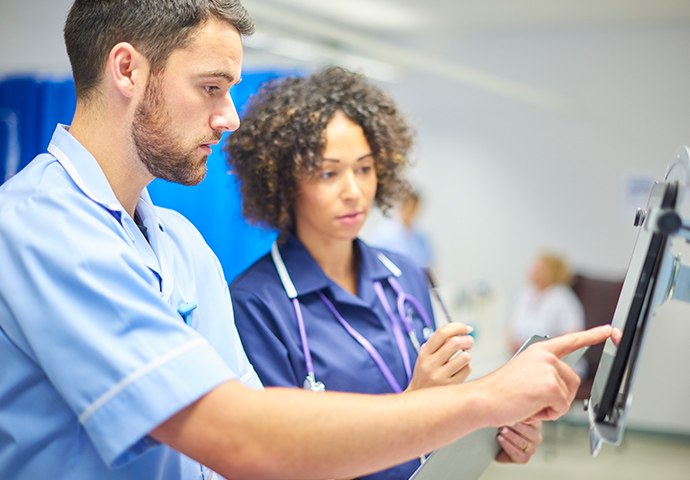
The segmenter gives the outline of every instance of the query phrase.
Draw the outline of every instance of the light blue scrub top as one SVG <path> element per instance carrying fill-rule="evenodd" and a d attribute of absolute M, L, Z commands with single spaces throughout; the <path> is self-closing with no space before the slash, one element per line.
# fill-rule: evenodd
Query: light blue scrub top
<path fill-rule="evenodd" d="M 57 127 L 48 150 L 0 188 L 0 451 L 0 478 L 17 479 L 197 479 L 200 473 L 199 464 L 147 436 L 153 428 L 218 385 L 233 378 L 258 389 L 262 386 L 243 352 L 233 321 L 230 297 L 219 262 L 196 229 L 178 213 L 153 206 L 145 189 L 136 207 L 148 231 L 149 243 L 117 200 L 96 160 L 62 126 Z M 188 327 L 176 310 L 185 302 L 196 302 Z"/>
<path fill-rule="evenodd" d="M 376 394 L 392 393 L 392 389 L 369 354 L 338 322 L 319 297 L 317 292 L 324 292 L 342 316 L 377 349 L 402 388 L 409 384 L 401 355 L 396 343 L 390 320 L 375 293 L 373 283 L 381 280 L 386 296 L 397 317 L 396 294 L 386 280 L 392 274 L 376 256 L 382 250 L 371 247 L 357 238 L 354 245 L 359 257 L 358 297 L 353 295 L 330 280 L 297 238 L 291 235 L 279 250 L 297 291 L 314 365 L 316 379 L 324 383 L 327 390 Z M 307 371 L 294 308 L 281 283 L 275 266 L 269 254 L 260 259 L 233 282 L 230 287 L 237 326 L 249 357 L 264 385 L 302 387 Z M 433 322 L 434 318 L 426 279 L 423 272 L 406 258 L 388 251 L 382 251 L 403 273 L 396 279 L 404 291 L 419 300 Z M 414 460 L 363 478 L 372 480 L 395 479 L 407 479 L 419 465 L 419 460 Z M 412 320 L 418 338 L 423 342 L 424 321 L 415 314 Z M 408 353 L 413 367 L 418 354 L 405 335 Z"/>

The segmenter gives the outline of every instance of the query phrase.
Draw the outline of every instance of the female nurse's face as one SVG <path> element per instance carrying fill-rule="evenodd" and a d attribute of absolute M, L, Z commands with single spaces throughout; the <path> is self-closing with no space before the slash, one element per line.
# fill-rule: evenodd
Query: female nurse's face
<path fill-rule="evenodd" d="M 313 241 L 353 240 L 358 234 L 372 206 L 376 194 L 377 180 L 374 157 L 362 128 L 340 111 L 335 113 L 325 129 L 325 144 L 322 163 L 314 176 L 304 177 L 298 181 L 298 192 L 294 207 L 295 224 L 297 236 L 304 242 Z"/>

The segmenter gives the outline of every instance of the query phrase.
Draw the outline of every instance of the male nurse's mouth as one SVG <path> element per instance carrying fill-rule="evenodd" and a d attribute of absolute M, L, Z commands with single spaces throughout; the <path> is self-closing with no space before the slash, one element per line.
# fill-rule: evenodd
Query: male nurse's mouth
<path fill-rule="evenodd" d="M 200 145 L 200 148 L 204 151 L 206 155 L 210 155 L 212 150 L 213 146 L 219 143 L 218 141 L 213 141 L 211 142 L 207 142 Z"/>

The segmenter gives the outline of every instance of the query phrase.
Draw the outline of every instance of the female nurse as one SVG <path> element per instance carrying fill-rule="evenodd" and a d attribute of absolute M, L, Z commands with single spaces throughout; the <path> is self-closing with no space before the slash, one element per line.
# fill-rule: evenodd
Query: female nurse
<path fill-rule="evenodd" d="M 357 237 L 374 204 L 385 211 L 409 188 L 402 176 L 412 142 L 412 133 L 391 99 L 360 75 L 332 66 L 305 78 L 290 78 L 269 82 L 250 102 L 240 129 L 229 137 L 226 147 L 229 163 L 240 183 L 244 214 L 250 221 L 278 229 L 279 236 L 271 251 L 239 276 L 231 285 L 236 324 L 252 364 L 265 386 L 295 386 L 317 391 L 328 390 L 378 394 L 464 381 L 470 373 L 471 328 L 452 322 L 434 332 L 435 326 L 425 275 L 418 267 L 402 256 L 367 245 Z M 531 456 L 515 445 L 537 445 L 541 440 L 540 425 L 524 423 L 501 430 L 498 437 L 503 449 L 498 460 L 524 462 Z M 370 479 L 407 479 L 420 464 L 415 460 L 366 477 Z"/>

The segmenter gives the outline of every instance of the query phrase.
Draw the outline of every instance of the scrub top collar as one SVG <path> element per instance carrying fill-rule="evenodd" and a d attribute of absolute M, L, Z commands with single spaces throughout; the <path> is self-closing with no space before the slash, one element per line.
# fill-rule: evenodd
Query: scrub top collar
<path fill-rule="evenodd" d="M 365 306 L 370 308 L 378 301 L 374 290 L 372 286 L 373 282 L 382 281 L 393 275 L 376 256 L 376 252 L 358 238 L 354 240 L 354 250 L 358 252 L 360 263 L 360 270 L 358 274 L 358 291 L 360 296 L 355 296 L 340 287 L 327 277 L 317 262 L 294 234 L 290 234 L 285 243 L 279 247 L 286 266 L 299 297 L 328 289 L 336 302 Z"/>
<path fill-rule="evenodd" d="M 144 262 L 159 278 L 161 294 L 167 298 L 172 292 L 172 282 L 166 279 L 167 263 L 162 256 L 160 232 L 165 232 L 165 227 L 157 215 L 154 207 L 146 188 L 142 190 L 136 207 L 148 232 L 148 239 L 144 237 L 132 218 L 127 214 L 115 195 L 102 169 L 93 155 L 70 134 L 68 126 L 59 124 L 55 130 L 48 149 L 83 193 L 93 201 L 107 209 L 122 226 L 140 254 Z"/>
<path fill-rule="evenodd" d="M 82 192 L 92 200 L 114 213 L 122 214 L 123 210 L 95 157 L 69 133 L 69 127 L 60 123 L 55 130 L 49 146 L 48 151 L 55 157 Z"/>
<path fill-rule="evenodd" d="M 59 124 L 55 130 L 49 146 L 48 150 L 64 168 L 83 193 L 95 202 L 103 206 L 114 213 L 121 214 L 126 212 L 116 197 L 104 173 L 94 156 L 69 133 L 69 126 Z M 164 232 L 164 227 L 156 215 L 151 199 L 145 188 L 141 194 L 137 208 L 143 220 L 153 217 L 159 229 Z"/>

